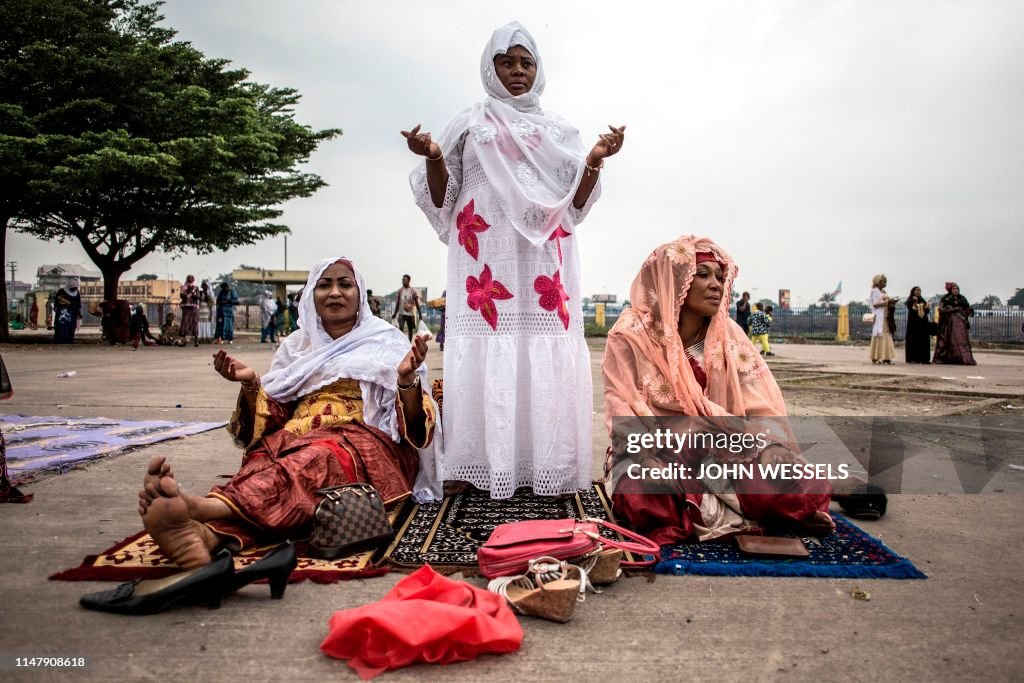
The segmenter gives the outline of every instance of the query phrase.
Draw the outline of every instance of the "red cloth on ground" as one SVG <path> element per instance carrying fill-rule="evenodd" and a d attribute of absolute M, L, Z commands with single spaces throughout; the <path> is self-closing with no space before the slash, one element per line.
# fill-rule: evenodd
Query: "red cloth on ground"
<path fill-rule="evenodd" d="M 524 634 L 517 619 L 502 597 L 464 582 L 451 580 L 436 573 L 428 564 L 404 578 L 380 601 L 348 610 L 338 611 L 330 618 L 328 635 L 321 645 L 321 651 L 330 656 L 347 660 L 349 664 L 365 681 L 383 672 L 419 662 L 447 664 L 471 660 L 484 653 L 507 653 L 519 650 Z"/>

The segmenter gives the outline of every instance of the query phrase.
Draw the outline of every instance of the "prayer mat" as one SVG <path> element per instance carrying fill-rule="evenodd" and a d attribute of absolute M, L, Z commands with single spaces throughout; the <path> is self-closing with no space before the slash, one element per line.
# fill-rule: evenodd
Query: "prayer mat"
<path fill-rule="evenodd" d="M 8 473 L 13 483 L 28 479 L 33 475 L 52 472 L 62 473 L 83 463 L 129 449 L 196 434 L 225 426 L 227 422 L 198 422 L 190 423 L 163 421 L 133 421 L 103 418 L 38 417 L 19 415 L 0 416 L 0 426 L 5 436 Z"/>
<path fill-rule="evenodd" d="M 399 528 L 394 541 L 384 554 L 382 559 L 397 567 L 412 568 L 428 563 L 437 571 L 447 573 L 477 569 L 477 549 L 487 540 L 494 528 L 503 523 L 526 520 L 575 518 L 580 519 L 591 517 L 614 522 L 610 502 L 601 483 L 594 483 L 592 487 L 573 496 L 562 498 L 536 496 L 527 489 L 520 489 L 510 499 L 494 500 L 487 491 L 471 489 L 437 503 L 414 505 L 404 524 Z M 615 537 L 614 532 L 602 528 L 603 535 Z"/>
<path fill-rule="evenodd" d="M 654 568 L 655 573 L 676 575 L 806 577 L 923 579 L 927 577 L 908 560 L 892 551 L 879 540 L 867 534 L 838 512 L 830 512 L 836 526 L 834 533 L 819 539 L 819 546 L 805 538 L 804 542 L 810 553 L 808 558 L 786 558 L 772 559 L 755 557 L 742 553 L 731 539 L 701 543 L 681 543 L 662 547 L 661 560 Z"/>
<path fill-rule="evenodd" d="M 88 555 L 80 566 L 51 575 L 50 580 L 75 581 L 121 581 L 160 578 L 180 572 L 179 568 L 163 555 L 148 533 L 141 531 L 121 541 L 97 555 Z M 298 565 L 290 576 L 289 584 L 310 580 L 316 583 L 328 584 L 355 578 L 366 578 L 387 573 L 387 567 L 375 567 L 371 561 L 377 549 L 372 549 L 347 557 L 334 560 L 324 560 L 309 556 L 306 542 L 296 542 Z M 276 546 L 275 544 L 239 553 L 234 559 L 236 571 L 255 562 Z M 400 507 L 388 514 L 394 526 L 401 515 Z"/>

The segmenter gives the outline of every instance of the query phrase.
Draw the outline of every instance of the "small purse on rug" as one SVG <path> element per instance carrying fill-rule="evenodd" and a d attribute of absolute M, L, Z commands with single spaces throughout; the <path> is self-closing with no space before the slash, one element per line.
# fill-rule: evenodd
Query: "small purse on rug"
<path fill-rule="evenodd" d="M 379 494 L 371 485 L 363 483 L 355 483 L 320 489 L 317 493 L 325 497 L 316 506 L 314 526 L 309 542 L 309 553 L 315 557 L 331 560 L 346 556 L 392 539 L 394 532 Z"/>
<path fill-rule="evenodd" d="M 607 548 L 615 548 L 639 555 L 651 555 L 653 559 L 621 563 L 624 568 L 634 568 L 648 566 L 654 563 L 660 552 L 659 546 L 643 536 L 606 521 L 592 518 L 583 521 L 569 518 L 556 520 L 531 520 L 502 524 L 495 528 L 486 542 L 477 552 L 478 564 L 481 573 L 488 578 L 526 573 L 530 560 L 540 557 L 552 557 L 559 560 L 570 560 L 583 557 Z M 633 540 L 621 541 L 601 536 L 599 527 L 607 528 Z"/>

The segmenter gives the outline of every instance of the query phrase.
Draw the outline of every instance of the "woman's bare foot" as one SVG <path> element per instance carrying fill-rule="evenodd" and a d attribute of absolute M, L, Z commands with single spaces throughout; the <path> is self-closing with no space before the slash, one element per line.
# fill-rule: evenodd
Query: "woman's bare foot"
<path fill-rule="evenodd" d="M 211 561 L 210 550 L 217 545 L 217 537 L 208 527 L 195 521 L 190 517 L 188 507 L 183 497 L 179 495 L 177 483 L 170 477 L 165 477 L 156 484 L 156 490 L 159 495 L 152 500 L 142 515 L 144 526 L 165 555 L 183 569 L 192 569 L 204 566 Z"/>
<path fill-rule="evenodd" d="M 824 536 L 835 530 L 835 524 L 829 514 L 823 511 L 816 511 L 814 514 L 799 523 L 801 530 L 806 533 L 816 536 Z"/>
<path fill-rule="evenodd" d="M 139 514 L 144 516 L 148 508 L 154 500 L 162 496 L 160 489 L 160 481 L 166 478 L 175 479 L 170 464 L 166 461 L 166 457 L 161 455 L 152 457 L 144 476 L 143 487 L 139 492 Z M 175 481 L 175 489 L 185 502 L 188 508 L 189 515 L 192 519 L 203 522 L 216 518 L 210 516 L 204 504 L 205 499 L 182 491 L 180 486 Z"/>

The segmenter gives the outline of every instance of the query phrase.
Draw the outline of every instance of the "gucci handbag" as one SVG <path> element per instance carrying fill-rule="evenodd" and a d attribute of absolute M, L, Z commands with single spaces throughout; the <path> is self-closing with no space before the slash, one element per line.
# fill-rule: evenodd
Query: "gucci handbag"
<path fill-rule="evenodd" d="M 479 570 L 488 578 L 520 574 L 525 572 L 531 560 L 540 557 L 553 557 L 560 560 L 570 560 L 583 557 L 605 548 L 616 548 L 638 555 L 648 555 L 651 559 L 621 563 L 624 568 L 637 568 L 651 565 L 659 555 L 659 546 L 643 536 L 606 521 L 595 519 L 579 520 L 569 518 L 556 520 L 533 520 L 514 522 L 498 525 L 477 553 Z M 621 541 L 600 535 L 600 526 L 609 529 L 631 540 Z"/>
<path fill-rule="evenodd" d="M 370 484 L 356 483 L 320 489 L 317 494 L 324 496 L 316 508 L 313 530 L 308 544 L 310 554 L 318 558 L 331 560 L 347 556 L 393 539 L 394 531 L 388 519 L 383 502 L 378 492 Z"/>

